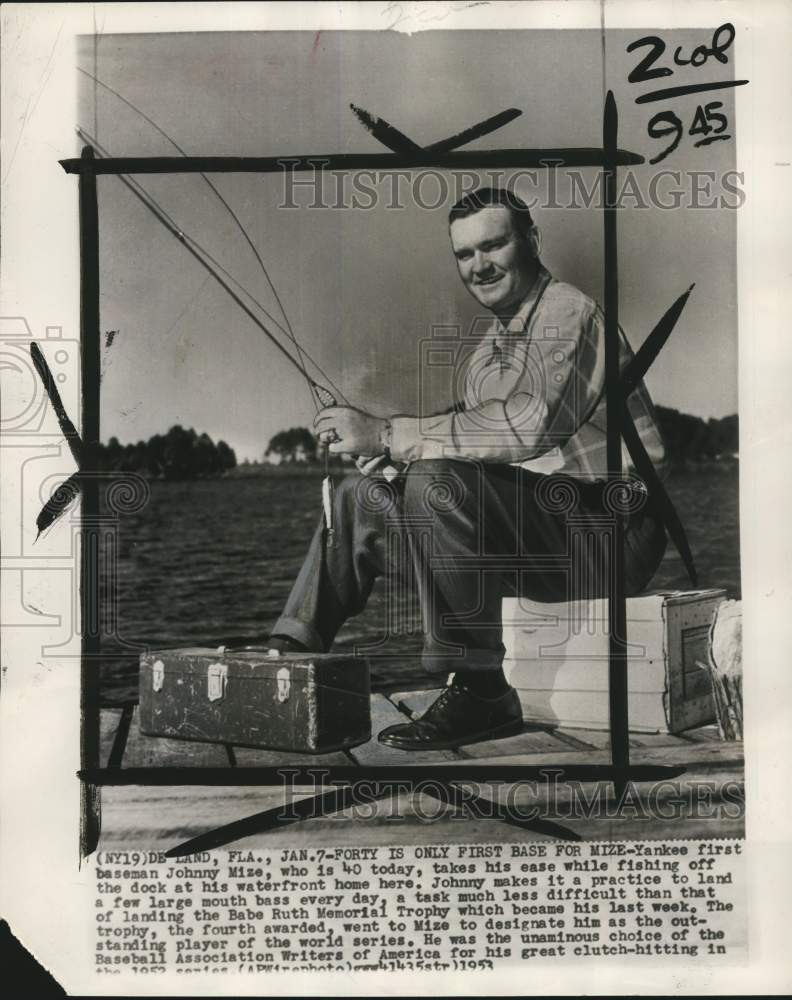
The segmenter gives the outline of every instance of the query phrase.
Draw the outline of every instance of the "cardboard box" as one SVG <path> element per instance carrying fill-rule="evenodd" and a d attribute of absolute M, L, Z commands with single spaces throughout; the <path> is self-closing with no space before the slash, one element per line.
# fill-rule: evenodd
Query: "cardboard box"
<path fill-rule="evenodd" d="M 503 601 L 504 643 L 506 647 L 505 672 L 520 695 L 525 721 L 575 728 L 609 729 L 607 602 L 600 600 L 548 605 L 514 597 Z M 627 600 L 628 698 L 630 729 L 637 732 L 679 732 L 711 722 L 716 716 L 709 674 L 696 663 L 707 664 L 709 632 L 715 609 L 726 598 L 723 589 L 661 593 Z"/>

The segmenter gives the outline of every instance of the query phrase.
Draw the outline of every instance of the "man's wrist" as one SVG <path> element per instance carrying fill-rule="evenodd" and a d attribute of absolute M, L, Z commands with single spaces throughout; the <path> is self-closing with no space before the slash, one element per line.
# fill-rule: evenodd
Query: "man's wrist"
<path fill-rule="evenodd" d="M 387 418 L 380 421 L 379 441 L 383 452 L 390 453 L 393 442 L 393 430 L 391 421 Z"/>
<path fill-rule="evenodd" d="M 425 454 L 427 444 L 421 432 L 421 418 L 417 417 L 397 414 L 390 417 L 391 431 L 390 457 L 394 460 L 408 462 L 435 456 Z"/>

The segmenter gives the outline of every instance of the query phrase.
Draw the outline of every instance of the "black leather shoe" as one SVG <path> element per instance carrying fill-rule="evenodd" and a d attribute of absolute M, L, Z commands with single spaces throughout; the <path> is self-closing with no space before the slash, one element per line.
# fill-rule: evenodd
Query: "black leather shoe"
<path fill-rule="evenodd" d="M 309 652 L 308 647 L 298 641 L 288 636 L 280 635 L 271 635 L 266 643 L 266 648 L 270 650 L 275 650 L 280 653 L 296 653 Z"/>
<path fill-rule="evenodd" d="M 409 723 L 388 727 L 378 735 L 379 742 L 390 747 L 405 750 L 451 749 L 466 744 L 518 734 L 522 731 L 523 721 L 519 698 L 515 689 L 510 687 L 506 693 L 496 699 L 485 699 L 477 696 L 461 685 L 451 685 L 445 689 L 422 717 Z"/>

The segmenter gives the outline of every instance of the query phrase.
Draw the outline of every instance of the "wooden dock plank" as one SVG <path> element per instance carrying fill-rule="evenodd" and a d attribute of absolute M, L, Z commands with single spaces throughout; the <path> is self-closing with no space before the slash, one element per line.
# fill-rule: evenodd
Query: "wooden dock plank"
<path fill-rule="evenodd" d="M 637 733 L 630 737 L 634 741 L 633 745 L 637 747 L 653 747 L 676 746 L 683 746 L 687 743 L 684 738 L 676 734 L 668 733 L 655 733 L 651 734 Z"/>
<path fill-rule="evenodd" d="M 690 745 L 636 748 L 636 752 L 631 755 L 631 763 L 676 766 L 687 766 L 700 772 L 705 771 L 730 768 L 740 771 L 743 764 L 743 746 L 741 742 L 696 744 L 695 748 Z M 536 753 L 527 758 L 525 754 L 511 754 L 495 757 L 482 758 L 480 762 L 489 766 L 504 766 L 527 765 L 538 767 L 573 766 L 577 764 L 589 764 L 606 765 L 611 763 L 609 751 L 597 750 L 589 751 L 583 756 L 580 751 L 570 750 L 558 753 Z M 472 759 L 454 762 L 470 765 Z"/>
<path fill-rule="evenodd" d="M 102 791 L 102 826 L 101 843 L 157 843 L 171 847 L 186 839 L 214 830 L 229 823 L 286 804 L 284 789 L 279 786 L 236 787 L 212 786 L 105 786 Z M 312 790 L 295 790 L 294 801 L 316 793 Z"/>
<path fill-rule="evenodd" d="M 718 742 L 721 738 L 717 725 L 711 724 L 709 725 L 700 727 L 686 731 L 681 735 L 685 738 L 694 742 Z"/>
<path fill-rule="evenodd" d="M 398 709 L 413 718 L 421 716 L 441 694 L 444 686 L 433 689 L 388 693 L 389 699 Z"/>
<path fill-rule="evenodd" d="M 223 745 L 185 741 L 142 735 L 139 728 L 139 711 L 136 705 L 133 717 L 122 765 L 124 768 L 166 766 L 201 767 L 230 767 L 229 755 Z"/>
<path fill-rule="evenodd" d="M 555 730 L 557 736 L 571 747 L 575 747 L 585 750 L 595 749 L 600 750 L 608 749 L 610 745 L 610 734 L 606 731 L 570 728 Z M 631 745 L 635 744 L 631 740 Z"/>
<path fill-rule="evenodd" d="M 515 736 L 469 744 L 460 747 L 459 751 L 464 757 L 479 760 L 513 754 L 524 754 L 530 757 L 535 754 L 555 752 L 568 753 L 569 744 L 558 738 L 554 731 L 537 727 L 526 727 L 525 731 Z"/>
<path fill-rule="evenodd" d="M 606 730 L 600 730 L 569 728 L 560 728 L 554 731 L 560 739 L 565 741 L 574 746 L 593 748 L 603 750 L 610 748 L 610 733 Z M 668 746 L 680 746 L 685 745 L 687 741 L 681 736 L 668 733 L 642 733 L 632 732 L 629 738 L 629 743 L 632 748 Z"/>
<path fill-rule="evenodd" d="M 119 724 L 122 716 L 122 708 L 103 708 L 100 713 L 100 766 L 105 767 L 109 766 L 109 762 Z"/>
<path fill-rule="evenodd" d="M 342 751 L 331 752 L 324 754 L 307 754 L 285 751 L 272 751 L 255 748 L 241 747 L 234 745 L 232 749 L 235 760 L 235 766 L 240 767 L 299 767 L 347 766 L 352 762 L 347 754 Z"/>
<path fill-rule="evenodd" d="M 453 751 L 440 750 L 426 751 L 404 751 L 385 746 L 377 741 L 377 734 L 391 725 L 410 721 L 409 717 L 398 710 L 394 704 L 383 694 L 376 693 L 371 696 L 372 730 L 372 739 L 367 743 L 351 749 L 349 753 L 358 764 L 369 766 L 378 766 L 388 764 L 404 765 L 411 764 L 427 764 L 435 762 L 453 762 L 460 759 L 458 754 Z"/>
<path fill-rule="evenodd" d="M 132 704 L 126 704 L 123 708 L 107 763 L 107 768 L 121 768 L 126 749 L 130 731 L 134 716 L 134 710 L 135 706 Z"/>

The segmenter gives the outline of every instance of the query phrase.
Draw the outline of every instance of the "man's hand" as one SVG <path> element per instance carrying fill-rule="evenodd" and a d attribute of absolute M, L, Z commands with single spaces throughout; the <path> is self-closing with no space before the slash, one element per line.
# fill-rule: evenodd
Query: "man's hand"
<path fill-rule="evenodd" d="M 329 445 L 329 452 L 356 455 L 376 455 L 382 452 L 383 448 L 381 436 L 387 422 L 364 411 L 349 407 L 336 406 L 323 409 L 314 420 L 314 427 L 321 443 Z"/>

